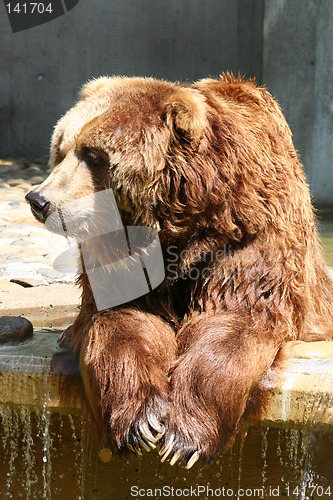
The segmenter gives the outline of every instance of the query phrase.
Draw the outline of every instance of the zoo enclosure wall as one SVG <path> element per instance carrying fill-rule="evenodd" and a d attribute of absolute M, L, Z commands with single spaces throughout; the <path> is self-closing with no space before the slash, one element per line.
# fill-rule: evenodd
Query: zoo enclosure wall
<path fill-rule="evenodd" d="M 0 157 L 44 157 L 47 162 L 50 135 L 57 120 L 73 103 L 78 90 L 86 80 L 95 76 L 117 74 L 151 76 L 173 80 L 193 80 L 209 76 L 217 76 L 223 71 L 229 70 L 249 77 L 254 75 L 259 83 L 264 83 L 280 103 L 294 134 L 294 141 L 304 163 L 314 200 L 317 205 L 333 204 L 333 167 L 332 162 L 333 110 L 333 5 L 331 0 L 241 0 L 211 0 L 205 3 L 200 0 L 139 1 L 101 0 L 95 2 L 80 0 L 76 7 L 66 14 L 50 22 L 25 31 L 12 34 L 3 2 L 0 7 Z"/>

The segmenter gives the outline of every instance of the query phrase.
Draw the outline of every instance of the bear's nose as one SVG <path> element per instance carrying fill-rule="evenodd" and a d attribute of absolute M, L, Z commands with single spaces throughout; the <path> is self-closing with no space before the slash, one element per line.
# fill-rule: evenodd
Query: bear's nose
<path fill-rule="evenodd" d="M 30 204 L 31 210 L 33 214 L 36 218 L 42 222 L 45 222 L 48 210 L 50 206 L 50 202 L 39 192 L 32 189 L 25 197 L 26 201 Z"/>

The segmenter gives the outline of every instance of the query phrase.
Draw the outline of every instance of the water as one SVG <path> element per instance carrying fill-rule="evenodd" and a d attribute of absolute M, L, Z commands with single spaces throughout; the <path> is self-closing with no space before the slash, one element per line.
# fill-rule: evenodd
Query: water
<path fill-rule="evenodd" d="M 40 414 L 39 428 L 42 436 L 43 448 L 43 455 L 42 459 L 43 463 L 42 473 L 43 479 L 43 498 L 48 500 L 51 499 L 51 484 L 52 468 L 51 453 L 53 440 L 51 435 L 50 430 L 51 413 L 49 408 L 50 404 L 50 394 L 48 388 L 48 375 L 46 372 L 44 375 L 44 400 L 41 413 Z"/>
<path fill-rule="evenodd" d="M 42 499 L 61 498 L 68 486 L 68 481 L 73 482 L 70 487 L 74 498 L 81 499 L 83 490 L 83 475 L 84 443 L 83 419 L 80 415 L 62 414 L 60 410 L 61 402 L 61 391 L 65 392 L 60 377 L 50 374 L 50 362 L 54 353 L 61 352 L 56 343 L 59 332 L 51 330 L 42 330 L 35 333 L 33 340 L 14 345 L 8 344 L 0 346 L 1 391 L 0 396 L 0 432 L 2 448 L 0 470 L 0 498 L 25 498 Z M 71 389 L 76 393 L 75 380 L 72 380 Z M 8 400 L 18 404 L 9 405 L 4 403 Z M 67 450 L 71 454 L 67 457 Z M 67 405 L 63 404 L 64 411 Z M 74 451 L 74 462 L 72 455 Z"/>
<path fill-rule="evenodd" d="M 41 499 L 62 498 L 70 491 L 70 499 L 79 499 L 82 495 L 82 465 L 73 458 L 73 451 L 80 445 L 77 440 L 81 438 L 81 416 L 72 416 L 77 427 L 78 436 L 75 441 L 70 432 L 70 425 L 68 416 L 56 414 L 45 414 L 45 410 L 37 411 L 31 411 L 27 409 L 20 409 L 0 406 L 0 429 L 3 436 L 0 463 L 0 498 L 12 498 Z M 61 430 L 61 420 L 65 422 Z"/>
<path fill-rule="evenodd" d="M 0 410 L 2 445 L 0 463 L 0 498 L 55 499 L 62 500 L 70 495 L 71 500 L 88 500 L 95 498 L 104 500 L 130 498 L 134 487 L 139 488 L 141 493 L 161 490 L 177 492 L 191 488 L 200 493 L 199 498 L 212 498 L 212 493 L 224 492 L 226 498 L 244 498 L 244 490 L 250 498 L 298 498 L 306 500 L 331 497 L 319 494 L 332 486 L 333 456 L 333 436 L 322 429 L 287 429 L 250 427 L 244 441 L 237 440 L 232 451 L 217 457 L 208 467 L 201 469 L 197 466 L 190 471 L 160 463 L 155 452 L 147 454 L 141 459 L 131 456 L 126 462 L 115 454 L 111 462 L 106 464 L 98 460 L 99 445 L 80 415 L 64 415 L 51 413 L 47 423 L 43 416 L 43 410 L 30 412 L 2 406 Z M 163 498 L 163 495 L 149 495 L 155 498 Z"/>
<path fill-rule="evenodd" d="M 60 332 L 49 329 L 44 329 L 34 332 L 33 338 L 24 342 L 13 344 L 0 344 L 0 372 L 23 373 L 36 373 L 45 374 L 49 371 L 50 361 L 54 353 L 62 351 L 57 346 L 57 338 Z"/>
<path fill-rule="evenodd" d="M 25 471 L 24 491 L 26 495 L 27 500 L 31 497 L 31 493 L 33 485 L 37 483 L 38 479 L 34 466 L 34 451 L 33 453 L 34 440 L 32 432 L 31 417 L 31 412 L 26 408 L 21 408 L 20 413 L 20 419 L 22 423 L 22 439 L 23 455 L 22 460 Z"/>

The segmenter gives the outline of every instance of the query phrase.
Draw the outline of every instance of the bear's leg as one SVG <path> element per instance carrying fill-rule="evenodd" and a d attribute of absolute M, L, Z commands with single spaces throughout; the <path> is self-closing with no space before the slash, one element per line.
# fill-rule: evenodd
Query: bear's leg
<path fill-rule="evenodd" d="M 171 466 L 179 459 L 187 461 L 187 468 L 191 467 L 198 459 L 210 460 L 219 447 L 225 451 L 232 443 L 251 392 L 274 361 L 281 342 L 281 338 L 274 340 L 272 330 L 264 324 L 254 324 L 249 316 L 230 314 L 226 312 L 218 315 L 201 314 L 189 320 L 180 330 L 177 337 L 179 357 L 170 371 L 171 379 L 171 403 L 165 442 L 160 452 L 163 461 L 169 457 Z"/>
<path fill-rule="evenodd" d="M 79 355 L 81 376 L 83 380 L 88 401 L 96 420 L 101 426 L 101 430 L 107 430 L 109 437 L 120 448 L 127 447 L 140 454 L 142 449 L 147 451 L 155 446 L 156 441 L 161 438 L 164 432 L 164 424 L 168 411 L 168 370 L 175 359 L 176 343 L 174 330 L 159 317 L 130 307 L 117 310 L 108 310 L 95 315 L 91 326 L 82 342 Z"/>

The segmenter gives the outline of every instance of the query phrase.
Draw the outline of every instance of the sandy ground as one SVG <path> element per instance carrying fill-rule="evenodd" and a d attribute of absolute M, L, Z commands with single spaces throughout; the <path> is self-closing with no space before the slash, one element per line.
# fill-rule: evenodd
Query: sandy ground
<path fill-rule="evenodd" d="M 68 248 L 66 239 L 51 233 L 44 229 L 43 225 L 35 220 L 24 198 L 29 190 L 43 181 L 49 173 L 47 165 L 39 160 L 29 161 L 22 159 L 0 160 L 0 315 L 23 315 L 32 321 L 35 325 L 52 326 L 70 323 L 77 312 L 77 306 L 79 302 L 79 290 L 74 285 L 75 277 L 73 273 L 62 272 L 53 268 L 53 260 Z"/>

